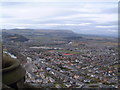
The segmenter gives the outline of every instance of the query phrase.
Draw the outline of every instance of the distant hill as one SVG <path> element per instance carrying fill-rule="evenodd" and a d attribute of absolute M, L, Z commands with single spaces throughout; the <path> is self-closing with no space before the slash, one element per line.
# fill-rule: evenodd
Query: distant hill
<path fill-rule="evenodd" d="M 43 29 L 6 29 L 8 30 L 3 30 L 3 32 L 6 32 L 14 34 L 19 34 L 24 36 L 28 35 L 31 36 L 29 35 L 33 36 L 31 35 L 41 36 L 39 35 L 48 36 L 64 36 L 62 37 L 71 36 L 77 36 L 79 35 L 70 30 L 57 30 Z"/>
<path fill-rule="evenodd" d="M 17 42 L 24 42 L 30 40 L 25 37 L 21 35 L 17 34 L 11 34 L 4 32 L 2 34 L 3 41 L 4 40 Z"/>

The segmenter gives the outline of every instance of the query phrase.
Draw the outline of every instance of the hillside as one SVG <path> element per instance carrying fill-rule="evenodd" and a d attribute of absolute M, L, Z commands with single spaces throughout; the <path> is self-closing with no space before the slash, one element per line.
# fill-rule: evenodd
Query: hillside
<path fill-rule="evenodd" d="M 3 40 L 18 42 L 24 42 L 30 40 L 25 37 L 21 35 L 17 34 L 11 34 L 4 32 L 2 34 L 3 38 L 2 36 Z"/>
<path fill-rule="evenodd" d="M 43 35 L 47 36 L 45 35 L 52 36 L 74 36 L 79 35 L 70 30 L 56 30 L 42 29 L 9 29 L 7 30 L 3 30 L 3 32 L 5 32 L 15 34 L 26 35 L 33 36 L 33 34 L 37 36 L 39 35 L 40 36 L 45 36 Z"/>

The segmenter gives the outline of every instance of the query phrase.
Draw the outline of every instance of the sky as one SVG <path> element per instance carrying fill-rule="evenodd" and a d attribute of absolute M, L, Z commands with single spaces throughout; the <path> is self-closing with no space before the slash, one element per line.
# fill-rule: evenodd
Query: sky
<path fill-rule="evenodd" d="M 2 0 L 0 3 L 0 12 L 2 12 L 1 16 L 0 17 L 0 27 L 4 29 L 11 29 L 15 28 L 26 29 L 26 28 L 33 29 L 44 29 L 67 30 L 71 30 L 77 33 L 84 34 L 107 35 L 105 36 L 117 36 L 118 32 L 118 24 L 117 26 L 118 20 L 118 1 L 116 0 L 23 0 L 25 1 L 17 0 Z"/>

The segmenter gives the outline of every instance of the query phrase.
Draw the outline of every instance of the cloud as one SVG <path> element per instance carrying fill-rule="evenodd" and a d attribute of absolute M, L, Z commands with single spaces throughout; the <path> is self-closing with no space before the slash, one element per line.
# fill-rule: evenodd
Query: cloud
<path fill-rule="evenodd" d="M 95 0 L 83 0 L 85 1 L 81 0 L 75 0 L 77 1 L 73 0 L 23 0 L 25 1 L 17 0 L 11 0 L 11 2 L 119 2 L 119 0 L 99 0 L 101 1 Z M 0 0 L 3 2 L 9 2 L 9 0 Z"/>
<path fill-rule="evenodd" d="M 117 28 L 117 26 L 97 26 L 95 27 L 102 28 Z"/>

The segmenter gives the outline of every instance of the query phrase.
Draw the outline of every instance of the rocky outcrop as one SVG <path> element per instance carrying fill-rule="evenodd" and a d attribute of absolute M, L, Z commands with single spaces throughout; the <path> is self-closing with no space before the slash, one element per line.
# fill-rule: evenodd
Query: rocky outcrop
<path fill-rule="evenodd" d="M 17 59 L 14 59 L 7 55 L 8 54 L 3 54 L 2 65 L 2 80 L 3 86 L 10 87 L 11 88 L 18 89 L 18 85 L 17 87 L 18 83 L 23 82 L 24 85 L 25 76 L 25 72 L 26 72 L 22 67 Z"/>

